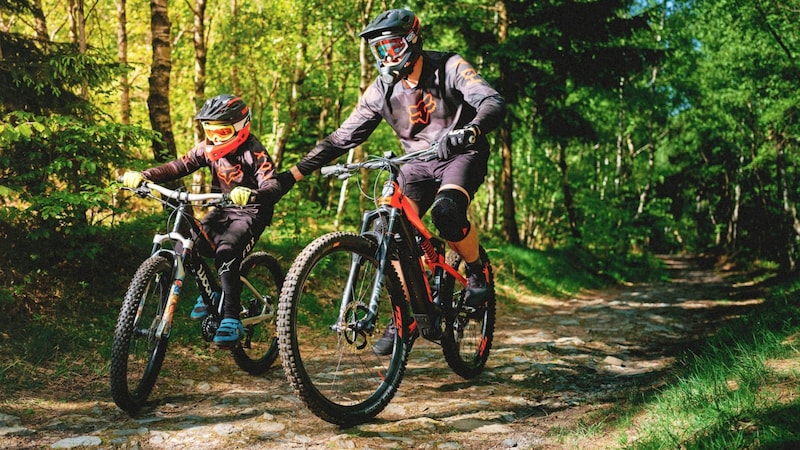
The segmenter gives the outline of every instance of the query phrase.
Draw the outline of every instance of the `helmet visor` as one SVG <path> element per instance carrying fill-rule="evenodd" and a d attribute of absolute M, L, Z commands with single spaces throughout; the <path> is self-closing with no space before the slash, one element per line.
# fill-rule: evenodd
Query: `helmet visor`
<path fill-rule="evenodd" d="M 391 65 L 398 63 L 408 49 L 409 45 L 406 39 L 401 36 L 393 36 L 375 40 L 370 43 L 370 47 L 374 55 L 377 60 Z"/>
<path fill-rule="evenodd" d="M 217 123 L 201 122 L 207 139 L 216 144 L 225 142 L 233 138 L 236 133 L 236 129 L 234 125 L 229 123 Z"/>

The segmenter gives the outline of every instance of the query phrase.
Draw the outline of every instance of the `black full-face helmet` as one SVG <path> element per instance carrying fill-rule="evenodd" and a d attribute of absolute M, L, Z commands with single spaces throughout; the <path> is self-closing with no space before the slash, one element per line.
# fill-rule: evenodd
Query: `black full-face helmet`
<path fill-rule="evenodd" d="M 378 16 L 358 35 L 366 40 L 376 60 L 380 76 L 388 84 L 392 85 L 412 72 L 415 63 L 422 52 L 422 39 L 420 35 L 420 23 L 418 17 L 411 11 L 404 9 L 394 9 L 383 12 Z"/>
<path fill-rule="evenodd" d="M 222 94 L 209 99 L 204 104 L 194 119 L 201 121 L 205 134 L 205 150 L 208 157 L 213 161 L 220 159 L 233 151 L 248 138 L 249 134 L 251 116 L 249 108 L 241 98 L 228 94 Z"/>

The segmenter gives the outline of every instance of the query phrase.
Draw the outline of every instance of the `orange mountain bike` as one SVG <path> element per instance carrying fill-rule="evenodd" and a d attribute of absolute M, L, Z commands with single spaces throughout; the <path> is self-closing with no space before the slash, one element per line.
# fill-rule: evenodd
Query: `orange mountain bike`
<path fill-rule="evenodd" d="M 332 232 L 314 240 L 298 255 L 287 274 L 279 300 L 277 328 L 281 360 L 291 386 L 309 409 L 323 420 L 342 426 L 350 426 L 368 421 L 381 412 L 393 398 L 402 380 L 413 340 L 418 335 L 441 345 L 446 362 L 455 373 L 467 379 L 477 376 L 484 368 L 492 344 L 496 309 L 493 272 L 485 250 L 480 248 L 490 290 L 485 306 L 477 310 L 464 306 L 465 265 L 455 251 L 445 252 L 446 243 L 430 232 L 403 194 L 399 181 L 401 164 L 417 159 L 433 159 L 435 148 L 399 156 L 371 157 L 364 162 L 324 167 L 321 173 L 344 179 L 364 169 L 382 171 L 385 182 L 376 181 L 376 191 L 382 184 L 382 193 L 375 198 L 376 209 L 364 212 L 360 232 Z M 382 356 L 373 351 L 373 345 L 383 334 L 387 325 L 397 328 L 391 354 Z"/>

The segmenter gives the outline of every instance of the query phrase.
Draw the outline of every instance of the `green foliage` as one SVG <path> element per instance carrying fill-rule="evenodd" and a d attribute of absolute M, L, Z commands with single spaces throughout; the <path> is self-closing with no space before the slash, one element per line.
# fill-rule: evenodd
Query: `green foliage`
<path fill-rule="evenodd" d="M 4 212 L 2 219 L 20 221 L 29 227 L 28 239 L 59 241 L 58 251 L 95 253 L 98 249 L 84 246 L 80 244 L 94 233 L 92 226 L 112 206 L 113 190 L 107 186 L 110 167 L 124 167 L 130 161 L 122 149 L 128 145 L 139 145 L 152 135 L 137 127 L 92 121 L 70 116 L 43 116 L 17 111 L 5 115 L 0 121 L 0 159 L 3 169 L 0 180 L 5 199 L 15 207 Z"/>
<path fill-rule="evenodd" d="M 670 187 L 676 218 L 688 224 L 686 237 L 700 249 L 721 245 L 730 253 L 742 252 L 758 257 L 775 258 L 788 268 L 797 252 L 796 232 L 790 231 L 793 219 L 786 209 L 798 201 L 797 175 L 798 157 L 796 137 L 800 131 L 796 108 L 800 91 L 797 60 L 798 36 L 794 21 L 778 2 L 747 3 L 721 1 L 701 4 L 686 4 L 667 20 L 667 29 L 674 42 L 676 56 L 666 68 L 665 75 L 673 92 L 676 109 L 671 121 L 675 136 L 666 142 L 670 162 L 677 168 L 664 181 L 664 187 Z"/>

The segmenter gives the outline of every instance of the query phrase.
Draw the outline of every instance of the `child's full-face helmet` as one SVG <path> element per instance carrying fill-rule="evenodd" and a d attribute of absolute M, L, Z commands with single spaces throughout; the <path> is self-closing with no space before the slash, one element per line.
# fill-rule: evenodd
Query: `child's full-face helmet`
<path fill-rule="evenodd" d="M 215 161 L 232 152 L 248 138 L 249 134 L 251 115 L 249 109 L 242 99 L 229 94 L 222 94 L 207 100 L 194 119 L 201 121 L 205 134 L 205 151 L 210 160 Z"/>
<path fill-rule="evenodd" d="M 414 65 L 422 52 L 422 39 L 420 35 L 420 23 L 418 18 L 413 12 L 403 9 L 396 9 L 382 12 L 358 35 L 366 40 L 377 62 L 378 69 L 381 77 L 386 83 L 392 85 L 412 72 Z"/>

